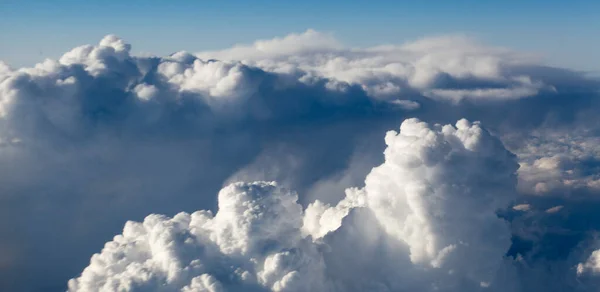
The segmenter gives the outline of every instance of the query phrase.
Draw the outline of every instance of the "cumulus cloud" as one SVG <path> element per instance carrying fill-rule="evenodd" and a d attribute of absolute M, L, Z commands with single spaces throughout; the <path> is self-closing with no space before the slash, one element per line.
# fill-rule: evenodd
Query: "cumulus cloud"
<path fill-rule="evenodd" d="M 259 80 L 251 80 L 249 73 L 244 71 L 251 70 L 240 64 L 229 64 L 211 61 L 206 62 L 196 59 L 190 64 L 179 62 L 164 62 L 159 65 L 157 72 L 167 78 L 168 82 L 174 85 L 181 91 L 185 91 L 203 93 L 206 97 L 214 98 L 218 101 L 251 96 L 260 84 Z M 174 59 L 185 60 L 185 56 L 174 55 Z"/>
<path fill-rule="evenodd" d="M 158 215 L 149 215 L 143 223 L 128 222 L 121 234 L 105 245 L 102 253 L 94 255 L 90 264 L 79 278 L 69 281 L 69 291 L 129 291 L 136 290 L 159 291 L 212 291 L 243 290 L 248 291 L 264 289 L 275 291 L 325 291 L 324 264 L 315 246 L 302 238 L 299 229 L 301 222 L 302 208 L 297 202 L 297 195 L 277 187 L 275 183 L 257 182 L 247 184 L 241 183 L 233 184 L 218 192 L 219 210 L 214 216 L 210 211 L 198 211 L 191 214 L 181 212 L 172 218 Z"/>
<path fill-rule="evenodd" d="M 214 217 L 210 211 L 198 211 L 192 214 L 181 213 L 172 218 L 156 215 L 147 216 L 143 223 L 127 222 L 123 232 L 108 243 L 100 254 L 95 255 L 80 277 L 69 282 L 71 291 L 124 290 L 146 289 L 153 290 L 185 290 L 194 285 L 207 289 L 234 288 L 260 286 L 272 291 L 328 291 L 337 287 L 340 291 L 362 290 L 336 278 L 327 278 L 327 262 L 321 254 L 324 250 L 340 248 L 328 241 L 327 234 L 346 228 L 344 219 L 353 209 L 368 208 L 385 236 L 407 245 L 411 264 L 429 269 L 444 269 L 459 279 L 466 279 L 482 287 L 489 288 L 510 244 L 510 233 L 507 223 L 496 216 L 495 211 L 510 202 L 515 194 L 517 164 L 514 155 L 504 149 L 501 143 L 478 125 L 461 119 L 455 127 L 437 125 L 431 126 L 414 118 L 403 122 L 399 133 L 390 131 L 386 136 L 385 162 L 371 171 L 363 189 L 347 189 L 347 196 L 333 208 L 318 201 L 308 206 L 305 213 L 297 202 L 297 195 L 279 188 L 273 183 L 232 184 L 219 192 L 219 208 Z M 420 290 L 433 290 L 440 284 L 444 291 L 447 283 L 433 283 Z M 380 286 L 393 291 L 401 288 L 381 281 Z M 465 166 L 465 172 L 454 172 L 459 165 Z M 393 261 L 405 259 L 401 257 L 387 259 Z M 400 275 L 407 271 L 397 270 Z"/>
<path fill-rule="evenodd" d="M 407 244 L 412 264 L 445 269 L 485 286 L 489 285 L 497 269 L 502 263 L 504 254 L 510 245 L 510 232 L 506 223 L 495 215 L 495 211 L 505 207 L 515 196 L 516 171 L 517 165 L 515 157 L 503 147 L 501 143 L 478 125 L 461 119 L 455 127 L 436 125 L 432 126 L 415 119 L 409 119 L 402 123 L 399 133 L 390 130 L 386 135 L 385 163 L 373 169 L 366 179 L 365 186 L 363 190 L 347 189 L 347 197 L 334 207 L 326 208 L 318 201 L 307 208 L 307 215 L 318 218 L 305 218 L 305 228 L 316 237 L 335 230 L 340 224 L 343 216 L 347 216 L 349 207 L 362 205 L 371 211 L 388 236 Z"/>
<path fill-rule="evenodd" d="M 0 289 L 10 291 L 64 290 L 67 279 L 80 273 L 92 254 L 124 225 L 125 220 L 141 220 L 152 212 L 172 217 L 153 215 L 133 231 L 125 232 L 100 254 L 112 259 L 136 237 L 161 251 L 162 257 L 146 250 L 112 267 L 97 265 L 114 282 L 99 284 L 91 267 L 73 285 L 77 287 L 130 287 L 162 282 L 187 291 L 229 289 L 233 284 L 223 279 L 232 265 L 249 272 L 252 288 L 290 290 L 308 277 L 322 277 L 334 289 L 391 290 L 418 290 L 439 289 L 495 288 L 500 282 L 525 284 L 525 279 L 498 281 L 514 271 L 515 263 L 501 255 L 510 244 L 509 255 L 521 255 L 519 274 L 532 276 L 557 254 L 565 254 L 564 274 L 587 258 L 578 253 L 600 223 L 593 213 L 597 193 L 598 80 L 572 70 L 548 67 L 528 54 L 487 46 L 464 36 L 439 36 L 402 44 L 348 49 L 330 34 L 311 31 L 219 51 L 194 53 L 178 52 L 168 56 L 133 56 L 129 43 L 111 34 L 96 44 L 77 47 L 55 60 L 46 60 L 30 68 L 13 68 L 0 61 L 0 218 Z M 274 237 L 290 231 L 290 239 L 256 262 L 248 260 L 259 251 L 238 251 L 242 246 L 255 244 L 238 225 L 234 234 L 214 229 L 201 231 L 201 243 L 180 242 L 181 237 L 199 240 L 190 230 L 194 210 L 211 210 L 205 221 L 221 226 L 228 224 L 214 194 L 225 185 L 238 181 L 278 181 L 279 187 L 264 185 L 266 198 L 281 188 L 297 189 L 300 216 L 287 231 L 276 229 Z M 519 166 L 517 191 L 508 174 L 516 162 L 492 136 L 498 137 L 516 156 Z M 305 268 L 322 260 L 326 276 L 309 274 Z M 189 257 L 221 262 L 196 270 Z M 412 116 L 428 123 L 407 120 L 398 133 L 384 134 Z M 464 118 L 484 124 L 489 130 L 462 120 L 454 126 L 440 126 Z M 154 237 L 165 229 L 174 232 L 163 242 Z M 529 204 L 528 213 L 510 209 L 518 204 Z M 554 215 L 543 211 L 556 206 L 565 207 Z M 186 276 L 168 278 L 179 269 L 186 270 Z M 256 206 L 278 207 L 261 201 Z M 366 257 L 348 257 L 359 252 Z M 183 210 L 192 215 L 175 215 Z"/>

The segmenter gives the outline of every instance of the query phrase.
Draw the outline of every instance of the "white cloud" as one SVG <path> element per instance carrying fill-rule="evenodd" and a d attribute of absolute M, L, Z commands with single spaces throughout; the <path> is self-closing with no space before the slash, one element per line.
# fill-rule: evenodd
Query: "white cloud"
<path fill-rule="evenodd" d="M 252 95 L 260 84 L 258 80 L 251 80 L 249 69 L 240 64 L 228 64 L 221 62 L 204 61 L 197 59 L 190 64 L 178 62 L 165 62 L 159 65 L 158 72 L 167 78 L 168 82 L 174 85 L 181 91 L 188 91 L 202 93 L 209 97 L 216 99 L 215 103 L 225 99 L 236 99 Z M 212 98 L 209 102 L 213 102 Z"/>
<path fill-rule="evenodd" d="M 200 58 L 207 59 L 229 60 L 232 59 L 242 60 L 247 58 L 258 59 L 271 59 L 279 57 L 288 57 L 308 53 L 316 53 L 334 51 L 343 47 L 332 35 L 310 29 L 302 33 L 298 34 L 294 33 L 288 35 L 282 38 L 277 38 L 265 40 L 259 40 L 250 45 L 237 45 L 232 48 L 221 51 L 206 52 L 197 54 Z"/>
<path fill-rule="evenodd" d="M 131 46 L 115 36 L 106 36 L 99 44 L 77 47 L 57 60 L 47 60 L 31 68 L 10 68 L 0 61 L 0 215 L 0 253 L 11 254 L 0 261 L 0 288 L 9 291 L 60 289 L 106 237 L 115 234 L 126 219 L 140 220 L 150 213 L 170 214 L 215 207 L 214 193 L 226 182 L 238 180 L 273 180 L 299 191 L 299 203 L 262 201 L 254 203 L 230 198 L 221 199 L 234 205 L 221 207 L 214 217 L 205 212 L 201 233 L 191 233 L 193 215 L 149 216 L 146 223 L 128 223 L 129 229 L 102 253 L 111 262 L 129 248 L 140 252 L 111 267 L 94 262 L 76 285 L 151 285 L 159 280 L 181 290 L 227 290 L 232 286 L 222 275 L 235 275 L 241 288 L 250 284 L 271 290 L 304 289 L 302 279 L 316 279 L 309 284 L 329 283 L 340 290 L 406 289 L 412 291 L 442 290 L 501 289 L 493 271 L 515 265 L 503 256 L 510 244 L 508 224 L 519 230 L 494 216 L 497 209 L 527 201 L 532 211 L 565 206 L 559 217 L 542 212 L 512 212 L 539 225 L 532 233 L 543 233 L 557 222 L 577 212 L 564 195 L 559 202 L 538 203 L 550 194 L 584 192 L 577 197 L 589 200 L 598 189 L 596 139 L 598 82 L 579 73 L 532 62 L 531 57 L 505 49 L 486 46 L 463 36 L 426 38 L 405 44 L 349 49 L 329 34 L 310 31 L 222 51 L 191 54 L 182 51 L 165 57 L 131 55 Z M 507 176 L 516 160 L 478 124 L 461 121 L 455 127 L 434 125 L 453 122 L 462 117 L 483 122 L 519 156 L 519 195 Z M 271 218 L 246 218 L 237 212 L 249 206 L 275 208 Z M 409 120 L 383 143 L 381 135 L 408 117 L 417 117 L 431 124 Z M 593 229 L 593 220 L 589 226 L 563 232 L 583 240 Z M 262 253 L 263 240 L 294 247 Z M 189 257 L 197 257 L 215 265 L 197 267 Z M 94 275 L 100 271 L 113 282 L 98 283 Z M 298 215 L 281 219 L 274 214 L 279 211 Z M 255 231 L 251 226 L 258 221 L 269 229 Z M 536 261 L 519 250 L 526 265 Z M 547 251 L 534 242 L 530 252 Z M 542 194 L 529 202 L 525 194 Z M 556 245 L 569 254 L 575 250 Z M 301 237 L 311 234 L 317 242 Z M 378 154 L 385 149 L 386 162 Z M 561 140 L 566 128 L 570 135 Z"/>
<path fill-rule="evenodd" d="M 258 182 L 247 184 L 240 183 L 230 185 L 219 192 L 219 210 L 214 216 L 209 211 L 198 211 L 192 214 L 180 213 L 173 218 L 157 215 L 150 215 L 141 223 L 131 221 L 126 224 L 122 234 L 115 237 L 113 241 L 106 244 L 102 252 L 93 256 L 90 264 L 79 278 L 69 281 L 69 291 L 129 291 L 136 290 L 159 291 L 201 291 L 250 290 L 262 287 L 272 291 L 325 291 L 324 264 L 315 247 L 300 236 L 300 229 L 302 210 L 300 205 L 296 203 L 297 195 L 278 187 L 273 183 Z"/>
<path fill-rule="evenodd" d="M 396 99 L 389 102 L 391 103 L 398 106 L 399 107 L 408 110 L 415 110 L 419 108 L 420 108 L 420 104 L 417 102 L 408 100 L 404 100 Z"/>
<path fill-rule="evenodd" d="M 134 91 L 137 95 L 139 99 L 146 101 L 150 100 L 157 95 L 158 91 L 156 87 L 153 85 L 141 84 L 139 84 L 135 86 Z"/>
<path fill-rule="evenodd" d="M 577 273 L 578 275 L 582 275 L 588 273 L 595 274 L 599 274 L 600 272 L 600 250 L 594 250 L 587 260 L 583 263 L 578 264 L 577 269 Z"/>
<path fill-rule="evenodd" d="M 552 207 L 546 210 L 545 212 L 551 214 L 557 213 L 561 211 L 564 207 L 565 206 L 555 206 L 553 207 Z"/>
<path fill-rule="evenodd" d="M 532 207 L 528 204 L 520 204 L 512 207 L 512 209 L 517 211 L 521 211 L 525 212 L 530 210 L 531 208 Z"/>
<path fill-rule="evenodd" d="M 93 75 L 105 73 L 110 70 L 109 65 L 112 61 L 123 62 L 130 58 L 130 54 L 131 46 L 116 36 L 114 35 L 108 35 L 100 41 L 98 46 L 87 45 L 78 47 L 66 53 L 60 58 L 59 62 L 64 65 L 83 64 L 86 66 L 86 70 L 90 72 Z"/>
<path fill-rule="evenodd" d="M 437 125 L 431 126 L 414 118 L 402 123 L 399 133 L 390 130 L 386 136 L 385 162 L 367 175 L 365 189 L 347 189 L 347 196 L 333 208 L 318 201 L 310 205 L 304 213 L 297 201 L 297 195 L 278 187 L 273 183 L 232 184 L 219 192 L 218 210 L 214 217 L 210 211 L 198 211 L 192 214 L 181 213 L 172 218 L 150 214 L 143 223 L 127 222 L 123 232 L 108 243 L 100 254 L 95 255 L 80 277 L 69 282 L 71 291 L 122 290 L 146 289 L 155 290 L 174 290 L 194 286 L 220 288 L 251 289 L 255 284 L 274 291 L 327 291 L 336 288 L 346 291 L 349 286 L 335 278 L 327 277 L 327 263 L 322 254 L 326 246 L 331 249 L 341 249 L 328 239 L 327 234 L 345 228 L 344 218 L 354 209 L 369 209 L 387 237 L 401 241 L 408 245 L 411 265 L 443 270 L 458 279 L 466 279 L 476 286 L 487 287 L 492 286 L 495 274 L 503 264 L 503 257 L 510 245 L 510 234 L 507 224 L 494 213 L 514 198 L 516 159 L 501 143 L 478 125 L 461 119 L 454 127 Z M 399 289 L 382 281 L 382 285 L 393 291 Z M 421 291 L 433 289 L 428 283 Z M 458 174 L 453 171 L 462 166 L 462 171 Z M 447 283 L 435 280 L 443 288 Z M 406 270 L 396 270 L 400 277 Z M 427 277 L 428 272 L 423 271 L 421 277 Z M 402 259 L 388 258 L 392 262 Z"/>
<path fill-rule="evenodd" d="M 360 85 L 372 96 L 380 98 L 395 97 L 404 90 L 413 90 L 422 91 L 430 96 L 458 100 L 464 98 L 472 99 L 485 98 L 511 99 L 531 96 L 547 88 L 542 82 L 530 80 L 529 76 L 517 75 L 510 72 L 510 67 L 529 64 L 532 60 L 531 56 L 521 55 L 506 49 L 486 47 L 464 36 L 448 36 L 423 39 L 397 46 L 385 46 L 369 48 L 344 48 L 329 35 L 309 30 L 304 33 L 291 35 L 285 38 L 271 41 L 260 41 L 248 46 L 237 46 L 228 50 L 196 53 L 201 58 L 208 59 L 233 60 L 260 67 L 266 71 L 291 73 L 301 70 L 308 74 Z M 291 51 L 290 46 L 296 48 Z"/>
<path fill-rule="evenodd" d="M 505 150 L 501 143 L 480 127 L 465 120 L 460 120 L 455 127 L 437 125 L 431 126 L 414 118 L 403 122 L 399 133 L 390 130 L 386 136 L 385 163 L 373 169 L 366 179 L 364 190 L 348 190 L 346 199 L 342 200 L 336 207 L 326 208 L 318 201 L 308 207 L 306 214 L 317 218 L 305 218 L 305 228 L 317 237 L 322 237 L 326 232 L 335 230 L 340 224 L 342 217 L 348 214 L 348 206 L 364 206 L 370 209 L 388 235 L 407 244 L 410 250 L 410 259 L 415 264 L 446 269 L 462 275 L 477 282 L 489 282 L 502 262 L 503 256 L 510 245 L 510 232 L 506 223 L 496 217 L 495 211 L 505 207 L 515 196 L 516 171 L 517 167 L 516 160 L 512 154 Z M 315 219 L 323 225 L 316 229 Z"/>
<path fill-rule="evenodd" d="M 499 89 L 484 89 L 464 90 L 432 89 L 424 94 L 429 97 L 447 99 L 455 101 L 459 101 L 463 99 L 514 99 L 527 97 L 535 95 L 539 92 L 539 88 L 533 87 L 515 87 L 517 88 Z"/>

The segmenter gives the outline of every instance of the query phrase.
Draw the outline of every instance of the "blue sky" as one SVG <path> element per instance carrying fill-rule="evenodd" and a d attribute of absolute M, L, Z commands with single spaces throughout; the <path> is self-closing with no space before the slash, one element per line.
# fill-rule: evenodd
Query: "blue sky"
<path fill-rule="evenodd" d="M 600 71 L 600 1 L 592 0 L 559 1 L 555 0 L 493 1 L 460 0 L 454 1 L 318 1 L 311 0 L 299 1 L 158 1 L 154 0 L 138 1 L 85 1 L 63 0 L 44 1 L 24 0 L 0 0 L 0 59 L 14 66 L 30 65 L 46 57 L 57 57 L 70 48 L 84 43 L 95 43 L 104 35 L 114 33 L 132 43 L 135 51 L 165 54 L 180 50 L 197 51 L 224 48 L 237 43 L 248 43 L 258 39 L 270 38 L 308 29 L 331 32 L 344 43 L 351 46 L 366 46 L 401 42 L 425 36 L 455 33 L 471 35 L 489 44 L 540 53 L 547 58 L 548 63 L 583 70 Z"/>

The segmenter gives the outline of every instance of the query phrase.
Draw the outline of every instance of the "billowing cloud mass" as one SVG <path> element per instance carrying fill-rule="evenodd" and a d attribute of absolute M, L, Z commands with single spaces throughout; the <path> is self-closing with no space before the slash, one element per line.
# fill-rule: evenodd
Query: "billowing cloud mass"
<path fill-rule="evenodd" d="M 311 31 L 210 52 L 179 52 L 163 57 L 135 56 L 129 43 L 111 34 L 96 44 L 74 48 L 56 60 L 45 60 L 30 68 L 13 68 L 0 61 L 0 291 L 100 290 L 221 291 L 241 290 L 280 291 L 594 291 L 598 281 L 597 232 L 600 228 L 600 149 L 600 81 L 583 72 L 546 66 L 540 57 L 503 48 L 490 47 L 464 36 L 438 36 L 401 44 L 349 49 L 331 34 Z"/>
<path fill-rule="evenodd" d="M 218 192 L 219 210 L 214 216 L 210 211 L 198 211 L 191 214 L 181 213 L 172 218 L 158 215 L 149 215 L 143 223 L 127 222 L 122 235 L 116 236 L 112 242 L 107 243 L 102 253 L 94 256 L 91 265 L 83 271 L 81 278 L 69 281 L 69 291 L 131 291 L 135 290 L 164 291 L 212 291 L 264 289 L 278 291 L 326 291 L 324 279 L 324 264 L 316 247 L 301 237 L 302 208 L 297 202 L 297 195 L 277 187 L 276 183 L 256 182 L 247 184 L 241 183 L 233 184 Z"/>
<path fill-rule="evenodd" d="M 210 211 L 198 211 L 192 214 L 181 213 L 172 218 L 150 214 L 143 223 L 127 222 L 123 232 L 106 245 L 101 253 L 93 256 L 90 266 L 83 271 L 82 276 L 69 282 L 71 291 L 127 290 L 180 291 L 263 290 L 278 291 L 364 291 L 376 283 L 382 289 L 396 291 L 405 289 L 406 285 L 420 287 L 420 291 L 457 289 L 462 290 L 468 287 L 489 287 L 504 261 L 504 255 L 510 246 L 510 230 L 507 223 L 496 216 L 495 211 L 506 206 L 515 196 L 517 162 L 513 154 L 505 150 L 501 143 L 478 125 L 461 119 L 455 127 L 436 125 L 432 127 L 416 119 L 403 122 L 399 134 L 391 130 L 386 136 L 385 162 L 371 171 L 363 189 L 348 189 L 346 198 L 333 208 L 318 201 L 308 206 L 305 215 L 295 193 L 280 189 L 275 183 L 260 182 L 231 184 L 218 194 L 218 210 L 214 217 Z M 388 259 L 391 263 L 405 266 L 393 271 L 401 279 L 407 273 L 418 275 L 416 283 L 389 283 L 386 278 L 370 277 L 368 285 L 337 278 L 335 274 L 345 271 L 329 272 L 326 254 L 338 249 L 337 242 L 329 242 L 328 233 L 334 233 L 339 229 L 356 228 L 344 219 L 355 209 L 368 209 L 373 223 L 381 229 L 380 236 L 397 242 L 400 256 Z M 366 240 L 372 234 L 358 234 L 346 240 Z M 439 279 L 428 274 L 450 274 Z M 354 253 L 355 258 L 368 255 Z"/>

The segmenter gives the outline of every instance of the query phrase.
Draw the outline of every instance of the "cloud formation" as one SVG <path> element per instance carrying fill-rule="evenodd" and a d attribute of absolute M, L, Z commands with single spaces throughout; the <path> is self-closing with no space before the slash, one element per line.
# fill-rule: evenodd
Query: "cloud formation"
<path fill-rule="evenodd" d="M 553 87 L 539 80 L 532 80 L 531 76 L 514 72 L 508 68 L 531 64 L 531 59 L 506 49 L 489 48 L 463 36 L 448 36 L 425 39 L 399 46 L 390 45 L 363 49 L 346 49 L 339 46 L 331 36 L 309 30 L 301 35 L 294 35 L 272 41 L 259 41 L 249 46 L 240 46 L 221 51 L 196 53 L 199 58 L 241 61 L 246 64 L 259 67 L 270 72 L 289 73 L 303 71 L 303 78 L 309 80 L 315 76 L 327 78 L 340 82 L 360 85 L 370 96 L 384 98 L 401 94 L 409 94 L 417 92 L 428 97 L 458 101 L 465 99 L 511 99 L 532 96 L 544 91 L 554 91 Z M 305 44 L 324 44 L 319 50 Z M 290 46 L 295 46 L 295 50 L 288 50 Z"/>
<path fill-rule="evenodd" d="M 600 218 L 594 215 L 598 192 L 598 80 L 572 70 L 548 67 L 528 54 L 486 46 L 464 36 L 440 36 L 403 44 L 364 48 L 347 48 L 329 34 L 311 31 L 214 52 L 178 53 L 162 57 L 134 56 L 128 43 L 111 34 L 96 44 L 77 47 L 56 60 L 46 60 L 31 68 L 12 68 L 0 61 L 0 218 L 0 289 L 11 291 L 64 290 L 66 281 L 81 272 L 93 254 L 130 219 L 139 221 L 153 213 L 141 227 L 123 235 L 100 254 L 111 261 L 126 243 L 139 237 L 149 247 L 173 241 L 177 247 L 159 247 L 166 259 L 136 246 L 147 263 L 134 256 L 122 260 L 124 264 L 87 269 L 71 286 L 81 289 L 106 285 L 146 285 L 166 281 L 178 289 L 226 289 L 233 284 L 222 279 L 232 271 L 222 262 L 195 270 L 191 257 L 214 263 L 215 257 L 243 268 L 252 276 L 253 289 L 300 289 L 295 277 L 316 279 L 314 289 L 411 290 L 446 289 L 450 291 L 498 287 L 498 282 L 511 283 L 525 290 L 578 287 L 575 268 L 590 257 L 594 231 L 600 228 Z M 231 254 L 264 235 L 243 232 L 231 238 L 221 229 L 202 230 L 202 241 L 190 244 L 176 240 L 200 236 L 191 232 L 194 210 L 211 210 L 205 221 L 221 226 L 228 224 L 214 194 L 230 182 L 277 181 L 277 187 L 259 183 L 260 197 L 290 198 L 300 215 L 287 230 L 273 230 L 287 234 L 293 242 L 277 243 L 269 253 L 249 249 L 241 258 Z M 170 267 L 189 270 L 189 275 L 169 279 Z M 309 274 L 305 266 L 323 263 L 324 274 Z M 542 272 L 549 267 L 572 280 L 556 283 L 557 275 Z M 412 116 L 428 123 L 408 119 L 397 134 L 384 134 Z M 100 285 L 94 272 L 112 280 Z M 157 236 L 165 230 L 172 232 L 161 242 Z M 279 208 L 257 199 L 256 206 Z M 260 254 L 266 258 L 256 263 L 248 259 Z M 509 176 L 519 163 L 517 177 Z M 455 127 L 437 126 L 458 121 Z"/>
<path fill-rule="evenodd" d="M 353 228 L 344 218 L 355 209 L 367 209 L 381 229 L 382 235 L 408 248 L 399 248 L 399 252 L 409 252 L 403 257 L 387 259 L 393 261 L 409 258 L 406 268 L 416 275 L 447 271 L 455 281 L 453 289 L 461 287 L 489 287 L 510 245 L 510 231 L 506 223 L 494 213 L 513 199 L 517 165 L 514 155 L 504 149 L 501 143 L 478 125 L 461 119 L 456 126 L 429 125 L 416 119 L 409 119 L 402 123 L 399 133 L 391 130 L 386 136 L 385 162 L 371 171 L 363 189 L 348 189 L 346 198 L 334 207 L 325 206 L 319 201 L 309 205 L 306 211 L 297 202 L 298 196 L 280 188 L 275 184 L 262 182 L 233 184 L 218 192 L 219 208 L 214 217 L 210 211 L 198 211 L 192 214 L 181 213 L 172 218 L 150 214 L 143 223 L 127 222 L 123 232 L 108 243 L 100 254 L 95 255 L 81 277 L 68 282 L 71 291 L 123 290 L 186 291 L 193 288 L 218 291 L 239 289 L 250 290 L 260 287 L 272 291 L 361 291 L 367 287 L 328 276 L 328 263 L 322 253 L 334 253 L 339 247 L 328 241 L 328 234 L 340 229 Z M 436 280 L 431 284 L 423 281 L 414 285 L 423 285 L 421 291 L 447 290 L 450 284 Z M 381 288 L 395 292 L 403 286 L 389 285 L 382 279 L 373 278 Z M 401 277 L 408 271 L 394 270 Z M 368 234 L 357 234 L 365 239 Z M 461 166 L 465 171 L 455 171 Z"/>
<path fill-rule="evenodd" d="M 218 192 L 219 210 L 214 216 L 210 211 L 198 211 L 191 214 L 181 213 L 172 218 L 158 215 L 150 215 L 141 223 L 128 221 L 121 235 L 116 236 L 112 242 L 107 243 L 101 254 L 94 255 L 91 264 L 83 272 L 80 278 L 69 281 L 69 291 L 218 291 L 241 290 L 249 291 L 265 289 L 273 291 L 325 291 L 324 264 L 316 248 L 300 235 L 302 208 L 297 202 L 297 195 L 277 187 L 276 183 L 256 182 L 247 184 L 241 183 L 233 184 Z"/>

